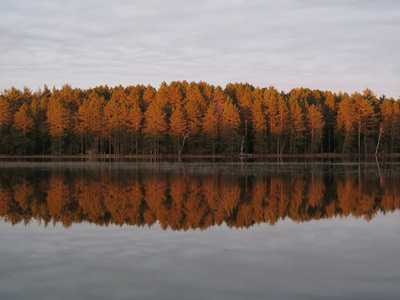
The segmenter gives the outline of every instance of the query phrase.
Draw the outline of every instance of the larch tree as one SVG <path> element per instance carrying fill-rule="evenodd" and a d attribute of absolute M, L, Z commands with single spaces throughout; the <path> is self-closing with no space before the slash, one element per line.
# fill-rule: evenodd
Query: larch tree
<path fill-rule="evenodd" d="M 350 146 L 353 136 L 354 138 L 355 127 L 354 129 L 355 123 L 355 109 L 354 104 L 351 98 L 346 94 L 342 96 L 342 98 L 338 105 L 337 124 L 336 135 L 338 139 L 342 139 L 344 135 L 344 141 L 342 141 L 342 153 L 350 152 Z"/>
<path fill-rule="evenodd" d="M 381 127 L 383 138 L 385 142 L 385 152 L 395 153 L 396 145 L 396 141 L 400 140 L 400 105 L 399 101 L 394 101 L 394 99 L 385 99 L 381 106 L 381 112 L 383 120 L 382 119 Z M 389 143 L 389 147 L 386 146 L 386 143 Z M 389 148 L 389 150 L 386 149 Z"/>
<path fill-rule="evenodd" d="M 220 105 L 222 105 L 224 104 L 226 100 L 226 96 L 223 90 L 220 86 L 217 86 L 213 91 L 212 100 L 215 104 L 216 103 Z"/>
<path fill-rule="evenodd" d="M 169 101 L 168 96 L 169 88 L 165 81 L 161 83 L 160 87 L 159 87 L 155 96 L 155 100 L 158 104 L 160 106 L 167 110 L 168 114 L 170 112 Z"/>
<path fill-rule="evenodd" d="M 288 121 L 289 111 L 286 103 L 282 96 L 277 92 L 275 88 L 271 87 L 266 91 L 264 98 L 268 108 L 268 112 L 270 131 L 272 137 L 275 141 L 276 149 L 276 154 L 281 155 L 284 149 L 285 143 L 287 139 L 287 134 L 289 129 L 289 125 Z"/>
<path fill-rule="evenodd" d="M 134 153 L 137 155 L 139 152 L 139 145 L 141 145 L 144 114 L 145 107 L 143 97 L 145 89 L 144 85 L 137 85 L 133 87 L 129 87 L 125 89 L 128 94 L 127 101 L 129 101 L 127 126 L 128 138 L 131 142 L 130 153 Z"/>
<path fill-rule="evenodd" d="M 303 146 L 304 146 L 305 130 L 305 125 L 303 112 L 301 107 L 296 96 L 292 94 L 289 99 L 289 111 L 290 133 L 290 137 L 289 148 L 291 153 L 297 153 L 300 151 L 304 151 Z"/>
<path fill-rule="evenodd" d="M 0 153 L 7 153 L 9 149 L 9 127 L 11 126 L 12 118 L 12 113 L 11 113 L 9 104 L 6 98 L 1 95 L 0 96 L 0 149 Z"/>
<path fill-rule="evenodd" d="M 88 97 L 80 106 L 78 110 L 78 125 L 77 129 L 80 134 L 84 140 L 82 143 L 82 148 L 84 143 L 86 150 L 98 150 L 101 133 L 103 125 L 103 120 L 104 98 L 100 96 L 93 90 Z M 80 151 L 83 153 L 83 149 Z"/>
<path fill-rule="evenodd" d="M 18 146 L 17 153 L 25 155 L 33 150 L 34 148 L 33 142 L 30 136 L 32 136 L 34 124 L 32 118 L 32 114 L 28 105 L 25 102 L 14 115 L 14 120 L 15 124 L 14 126 L 18 132 L 18 139 L 19 141 Z"/>
<path fill-rule="evenodd" d="M 145 89 L 146 88 L 142 85 L 138 85 L 134 86 L 130 86 L 124 89 L 127 94 L 127 100 L 131 102 L 131 105 L 134 105 L 136 102 L 142 110 L 144 108 L 143 97 L 143 96 Z"/>
<path fill-rule="evenodd" d="M 335 145 L 334 144 L 334 136 L 336 125 L 337 105 L 334 94 L 330 92 L 326 92 L 324 107 L 323 114 L 324 112 L 325 130 L 325 134 L 326 140 L 325 144 L 327 149 L 325 151 L 329 153 L 334 152 Z"/>
<path fill-rule="evenodd" d="M 161 106 L 166 107 L 167 107 L 168 112 L 172 112 L 177 106 L 182 106 L 184 101 L 184 94 L 185 96 L 184 88 L 181 82 L 174 81 L 167 85 L 164 83 L 162 84 L 157 92 L 157 96 L 156 97 L 157 99 L 162 98 L 162 101 L 157 100 Z"/>
<path fill-rule="evenodd" d="M 221 124 L 220 124 L 222 116 L 222 105 L 216 102 L 211 102 L 208 107 L 202 122 L 203 133 L 205 134 L 206 140 L 209 144 L 209 148 L 205 151 L 210 151 L 212 155 L 214 155 L 219 144 L 217 140 L 220 135 L 220 130 Z"/>
<path fill-rule="evenodd" d="M 166 119 L 166 115 L 161 106 L 157 102 L 152 102 L 149 106 L 145 113 L 145 121 L 143 131 L 147 140 L 150 145 L 151 154 L 158 155 L 160 152 L 160 143 L 163 141 L 168 128 L 168 125 Z"/>
<path fill-rule="evenodd" d="M 177 106 L 172 113 L 172 114 L 170 118 L 170 134 L 176 145 L 176 149 L 178 156 L 180 156 L 183 150 L 184 145 L 186 140 L 189 135 L 188 124 L 186 117 L 181 107 Z"/>
<path fill-rule="evenodd" d="M 43 90 L 39 89 L 38 91 L 34 93 L 30 108 L 32 115 L 34 126 L 33 138 L 35 142 L 35 147 L 34 154 L 40 154 L 38 153 L 45 154 L 46 152 L 46 147 L 49 143 L 49 138 L 48 125 L 46 121 L 46 115 L 49 98 L 51 97 L 51 92 L 45 84 Z"/>
<path fill-rule="evenodd" d="M 78 137 L 74 132 L 76 128 L 78 120 L 77 119 L 77 112 L 82 101 L 85 96 L 81 90 L 77 88 L 73 89 L 71 86 L 66 84 L 59 90 L 53 92 L 60 100 L 67 112 L 68 118 L 68 125 L 65 130 L 64 149 L 70 153 L 75 152 L 75 153 L 79 151 L 79 139 L 76 138 Z"/>
<path fill-rule="evenodd" d="M 25 103 L 24 99 L 23 94 L 20 90 L 15 88 L 16 87 L 11 87 L 10 89 L 6 89 L 2 92 L 2 96 L 6 99 L 9 105 L 9 109 L 12 114 L 14 114 L 19 108 L 23 103 Z"/>
<path fill-rule="evenodd" d="M 172 108 L 174 108 L 182 104 L 183 104 L 184 98 L 185 98 L 184 89 L 181 82 L 177 81 L 173 81 L 175 82 L 171 82 L 169 86 L 168 95 L 169 102 Z"/>
<path fill-rule="evenodd" d="M 109 100 L 104 109 L 104 114 L 107 132 L 109 136 L 110 140 L 109 147 L 110 153 L 119 154 L 123 154 L 126 152 L 128 141 L 128 136 L 130 129 L 131 123 L 130 114 L 130 110 L 134 101 L 134 100 L 130 98 L 122 87 L 117 87 L 112 93 L 110 101 Z"/>
<path fill-rule="evenodd" d="M 17 145 L 20 143 L 20 139 L 16 136 L 12 120 L 14 115 L 19 109 L 21 106 L 29 101 L 27 98 L 27 93 L 24 94 L 22 91 L 14 87 L 10 87 L 12 88 L 3 90 L 1 97 L 5 99 L 2 104 L 3 108 L 2 109 L 5 114 L 1 119 L 9 119 L 9 123 L 4 121 L 0 125 L 2 127 L 1 131 L 2 135 L 1 137 L 3 146 L 5 151 L 11 154 L 16 148 L 21 148 Z M 8 118 L 8 112 L 11 115 Z M 28 98 L 32 98 L 30 94 Z"/>
<path fill-rule="evenodd" d="M 369 135 L 370 125 L 373 120 L 375 115 L 373 106 L 371 100 L 362 96 L 362 95 L 358 93 L 354 93 L 351 97 L 352 101 L 354 105 L 354 115 L 353 117 L 357 127 L 358 147 L 358 153 L 361 154 L 361 134 L 363 134 L 364 148 L 364 154 L 368 153 L 367 144 L 368 137 Z"/>
<path fill-rule="evenodd" d="M 157 92 L 155 88 L 150 85 L 149 85 L 144 89 L 143 96 L 142 95 L 143 99 L 144 108 L 147 109 L 147 108 L 150 104 L 151 103 L 155 100 Z"/>
<path fill-rule="evenodd" d="M 70 116 L 68 110 L 67 110 L 59 97 L 53 93 L 49 100 L 48 105 L 46 116 L 47 116 L 47 122 L 49 125 L 49 131 L 52 138 L 52 153 L 55 154 L 61 155 L 64 144 L 64 139 L 66 135 L 66 132 L 69 126 L 70 122 Z"/>
<path fill-rule="evenodd" d="M 119 154 L 120 146 L 119 148 L 120 140 L 120 132 L 122 131 L 123 123 L 122 117 L 120 114 L 121 108 L 120 110 L 120 105 L 119 96 L 117 96 L 115 90 L 112 94 L 110 101 L 107 102 L 104 109 L 104 120 L 103 135 L 108 136 L 109 142 L 109 154 Z"/>
<path fill-rule="evenodd" d="M 392 153 L 396 152 L 400 152 L 400 98 L 398 98 L 396 102 L 394 104 L 394 109 L 393 107 L 394 112 L 395 132 L 394 137 L 394 141 L 396 141 L 396 143 L 394 145 L 395 149 Z"/>
<path fill-rule="evenodd" d="M 267 128 L 267 118 L 266 107 L 263 95 L 263 90 L 257 87 L 253 92 L 253 103 L 251 107 L 251 117 L 254 130 L 254 151 L 257 153 L 267 153 L 267 135 L 268 137 Z"/>
<path fill-rule="evenodd" d="M 187 117 L 189 134 L 188 145 L 189 151 L 192 153 L 200 153 L 204 151 L 203 147 L 202 124 L 202 120 L 204 116 L 205 111 L 207 108 L 206 102 L 201 93 L 198 86 L 192 83 L 187 86 L 185 103 L 183 109 Z"/>
<path fill-rule="evenodd" d="M 6 98 L 2 96 L 0 96 L 0 128 L 10 123 L 12 119 L 12 114 L 10 110 L 10 106 Z"/>
<path fill-rule="evenodd" d="M 252 101 L 252 93 L 254 89 L 251 85 L 247 84 L 236 84 L 236 94 L 239 111 L 241 118 L 241 123 L 243 128 L 243 132 L 244 150 L 247 153 L 249 149 L 249 137 L 251 130 L 252 126 L 251 121 L 251 109 L 253 104 Z"/>
<path fill-rule="evenodd" d="M 135 102 L 132 106 L 129 111 L 128 122 L 128 132 L 133 135 L 133 139 L 135 143 L 135 154 L 138 154 L 138 143 L 143 125 L 144 114 L 143 113 L 139 105 L 139 102 Z"/>
<path fill-rule="evenodd" d="M 229 98 L 228 99 L 225 104 L 222 116 L 221 127 L 221 137 L 224 142 L 224 149 L 226 153 L 230 153 L 232 155 L 238 147 L 239 139 L 239 135 L 240 117 L 239 112 L 237 106 L 233 104 Z"/>
<path fill-rule="evenodd" d="M 318 149 L 321 144 L 322 140 L 323 130 L 325 123 L 323 119 L 323 115 L 316 105 L 312 104 L 308 106 L 307 111 L 307 120 L 309 131 L 310 129 L 311 140 L 309 148 L 312 154 L 313 153 Z"/>

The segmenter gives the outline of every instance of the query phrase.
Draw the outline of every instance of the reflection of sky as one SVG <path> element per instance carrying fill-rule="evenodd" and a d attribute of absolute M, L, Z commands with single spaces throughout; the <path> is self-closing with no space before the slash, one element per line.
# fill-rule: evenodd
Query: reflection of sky
<path fill-rule="evenodd" d="M 28 226 L 18 225 L 14 227 L 4 222 L 0 222 L 0 257 L 1 263 L 0 298 L 5 299 L 112 299 L 244 299 L 320 299 L 323 295 L 323 299 L 393 299 L 400 296 L 400 258 L 400 216 L 399 211 L 385 215 L 379 215 L 369 222 L 354 218 L 321 220 L 297 224 L 290 220 L 280 221 L 274 227 L 265 224 L 247 229 L 229 229 L 224 226 L 192 231 L 163 231 L 156 226 L 148 228 L 108 226 L 102 227 L 87 224 L 75 225 L 67 229 L 59 225 L 45 228 L 34 224 Z"/>

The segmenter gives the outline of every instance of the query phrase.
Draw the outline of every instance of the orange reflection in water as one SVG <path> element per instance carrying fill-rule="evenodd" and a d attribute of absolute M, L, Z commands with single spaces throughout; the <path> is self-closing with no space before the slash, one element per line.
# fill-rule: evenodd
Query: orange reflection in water
<path fill-rule="evenodd" d="M 46 224 L 60 222 L 65 226 L 84 221 L 101 225 L 114 224 L 123 225 L 150 226 L 158 221 L 164 229 L 169 228 L 174 230 L 203 229 L 224 223 L 231 227 L 246 227 L 261 223 L 275 224 L 280 219 L 289 218 L 297 222 L 301 222 L 325 218 L 353 216 L 370 220 L 376 213 L 396 210 L 400 208 L 400 187 L 397 176 L 381 179 L 363 174 L 344 173 L 339 176 L 323 174 L 302 174 L 250 176 L 218 175 L 208 175 L 158 174 L 122 173 L 117 174 L 99 170 L 94 172 L 72 173 L 57 171 L 44 173 L 39 176 L 5 176 L 0 186 L 0 216 L 7 222 L 14 224 L 22 222 L 26 224 L 33 220 L 37 220 Z"/>

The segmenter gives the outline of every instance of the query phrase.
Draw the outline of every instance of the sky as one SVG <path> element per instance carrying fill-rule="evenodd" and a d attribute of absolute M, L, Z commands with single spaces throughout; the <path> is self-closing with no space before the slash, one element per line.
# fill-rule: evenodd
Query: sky
<path fill-rule="evenodd" d="M 60 88 L 65 84 L 84 89 L 101 85 L 113 86 L 150 85 L 158 88 L 162 82 L 180 81 L 197 82 L 201 81 L 224 87 L 227 83 L 244 82 L 261 87 L 275 86 L 279 90 L 287 92 L 296 87 L 351 93 L 369 88 L 378 96 L 385 95 L 396 99 L 400 97 L 400 1 L 396 0 L 338 0 L 334 1 L 302 0 L 251 1 L 239 0 L 208 0 L 200 1 L 170 0 L 105 1 L 59 0 L 0 0 L 0 91 L 14 87 L 21 89 L 26 86 L 35 91 L 44 85 Z"/>

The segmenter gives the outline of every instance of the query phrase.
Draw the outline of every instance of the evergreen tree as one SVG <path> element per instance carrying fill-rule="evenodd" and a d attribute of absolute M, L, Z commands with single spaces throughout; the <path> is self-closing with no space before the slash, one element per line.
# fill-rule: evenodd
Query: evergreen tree
<path fill-rule="evenodd" d="M 316 152 L 319 147 L 321 144 L 322 140 L 323 130 L 325 123 L 323 119 L 323 115 L 317 107 L 313 104 L 312 103 L 309 107 L 308 105 L 307 113 L 307 117 L 309 130 L 311 138 L 310 146 L 309 147 L 309 151 L 312 153 Z"/>
<path fill-rule="evenodd" d="M 267 138 L 268 134 L 267 129 L 267 110 L 264 99 L 263 94 L 263 90 L 259 88 L 256 88 L 253 93 L 253 104 L 251 108 L 251 117 L 254 130 L 254 153 L 267 153 Z"/>
<path fill-rule="evenodd" d="M 69 126 L 69 122 L 70 118 L 68 111 L 56 93 L 53 93 L 49 100 L 48 105 L 46 116 L 47 116 L 47 122 L 49 126 L 49 131 L 52 138 L 52 154 L 56 154 L 61 155 L 63 151 L 64 144 L 67 130 Z"/>
<path fill-rule="evenodd" d="M 166 132 L 167 132 L 168 126 L 166 119 L 166 115 L 163 111 L 159 104 L 155 102 L 152 102 L 145 113 L 145 121 L 143 131 L 149 145 L 149 149 L 151 154 L 156 155 L 160 154 L 161 147 L 161 143 L 164 141 Z"/>
<path fill-rule="evenodd" d="M 213 103 L 212 101 L 209 105 L 205 115 L 202 122 L 203 131 L 205 135 L 207 144 L 205 150 L 213 155 L 214 155 L 219 148 L 219 144 L 218 139 L 220 135 L 220 131 L 222 114 L 222 105 L 218 103 Z"/>
<path fill-rule="evenodd" d="M 223 147 L 224 152 L 232 155 L 234 153 L 238 151 L 240 140 L 239 131 L 240 121 L 240 117 L 238 109 L 236 105 L 234 105 L 228 97 L 228 99 L 224 107 L 222 116 L 221 129 L 221 137 L 224 143 L 224 149 Z"/>
<path fill-rule="evenodd" d="M 180 156 L 183 150 L 184 145 L 186 140 L 189 135 L 188 124 L 186 117 L 180 106 L 177 106 L 173 112 L 170 118 L 170 134 L 172 137 L 176 146 L 176 153 Z"/>
<path fill-rule="evenodd" d="M 352 150 L 351 143 L 354 137 L 355 130 L 354 125 L 355 127 L 355 119 L 354 121 L 355 111 L 354 104 L 350 97 L 345 94 L 342 98 L 338 105 L 337 125 L 336 136 L 338 140 L 339 145 L 342 144 L 342 153 L 350 152 Z"/>
<path fill-rule="evenodd" d="M 16 139 L 15 143 L 16 148 L 15 150 L 16 154 L 20 154 L 24 155 L 29 154 L 33 151 L 34 147 L 34 140 L 31 139 L 33 131 L 34 124 L 32 118 L 32 113 L 30 110 L 28 105 L 25 102 L 14 115 L 14 120 L 15 124 L 14 127 L 16 130 Z"/>

